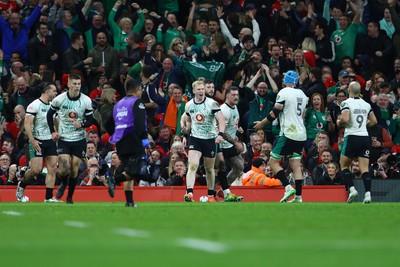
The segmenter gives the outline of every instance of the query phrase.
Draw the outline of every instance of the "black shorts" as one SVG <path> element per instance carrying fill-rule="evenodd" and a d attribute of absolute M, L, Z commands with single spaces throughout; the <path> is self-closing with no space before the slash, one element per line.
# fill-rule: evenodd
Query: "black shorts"
<path fill-rule="evenodd" d="M 223 149 L 219 146 L 221 145 L 217 144 L 217 153 L 222 153 L 223 151 L 222 152 Z"/>
<path fill-rule="evenodd" d="M 235 147 L 236 146 L 232 146 L 232 147 L 224 149 L 222 149 L 222 152 L 225 159 L 231 158 L 236 156 L 240 154 Z"/>
<path fill-rule="evenodd" d="M 214 158 L 216 156 L 217 150 L 217 146 L 215 142 L 215 139 L 201 139 L 190 136 L 189 139 L 189 150 L 195 150 L 201 152 L 204 157 Z"/>
<path fill-rule="evenodd" d="M 65 141 L 61 140 L 58 141 L 58 145 L 57 151 L 58 155 L 66 154 L 71 155 L 73 155 L 79 158 L 83 158 L 85 156 L 86 152 L 86 143 L 87 145 L 86 139 L 82 139 L 82 140 L 70 142 Z"/>
<path fill-rule="evenodd" d="M 271 158 L 278 160 L 285 156 L 289 158 L 290 159 L 301 159 L 302 155 L 302 151 L 304 147 L 305 143 L 305 141 L 300 141 L 292 140 L 284 136 L 279 136 L 271 153 Z"/>
<path fill-rule="evenodd" d="M 342 151 L 342 155 L 352 159 L 355 158 L 361 157 L 365 158 L 369 158 L 371 146 L 371 140 L 369 136 L 361 136 L 349 135 L 344 138 L 343 146 Z"/>
<path fill-rule="evenodd" d="M 33 148 L 32 144 L 29 141 L 28 149 L 29 147 L 29 154 L 30 158 L 40 157 L 53 156 L 57 156 L 57 147 L 56 143 L 52 140 L 47 140 L 41 141 L 43 140 L 37 140 L 42 143 L 40 144 L 41 152 L 42 153 L 37 153 Z"/>

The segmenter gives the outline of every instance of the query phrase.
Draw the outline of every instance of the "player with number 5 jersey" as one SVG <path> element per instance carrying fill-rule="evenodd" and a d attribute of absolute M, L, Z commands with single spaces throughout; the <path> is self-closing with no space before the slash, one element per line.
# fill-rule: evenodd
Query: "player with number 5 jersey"
<path fill-rule="evenodd" d="M 280 202 L 287 202 L 291 196 L 296 195 L 290 202 L 302 202 L 302 191 L 303 177 L 301 167 L 301 155 L 307 138 L 306 131 L 304 124 L 304 116 L 308 98 L 302 90 L 295 88 L 298 82 L 298 74 L 293 71 L 288 71 L 284 77 L 284 82 L 285 88 L 279 91 L 274 108 L 263 121 L 256 121 L 254 129 L 261 129 L 266 122 L 271 122 L 279 117 L 281 127 L 281 131 L 278 139 L 272 151 L 269 163 L 276 176 L 281 182 L 285 189 L 284 195 Z M 289 183 L 285 171 L 279 163 L 283 157 L 289 158 L 289 164 L 294 173 L 296 188 L 295 190 Z"/>

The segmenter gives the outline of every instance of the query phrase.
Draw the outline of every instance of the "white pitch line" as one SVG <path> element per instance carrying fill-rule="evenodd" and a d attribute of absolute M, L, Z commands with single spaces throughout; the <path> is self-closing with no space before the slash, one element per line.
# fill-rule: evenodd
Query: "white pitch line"
<path fill-rule="evenodd" d="M 113 232 L 120 235 L 131 237 L 148 238 L 150 235 L 150 233 L 145 231 L 128 228 L 117 228 L 119 229 L 114 229 Z"/>
<path fill-rule="evenodd" d="M 85 222 L 75 221 L 64 221 L 64 225 L 66 226 L 78 228 L 86 228 L 90 225 L 86 223 Z"/>
<path fill-rule="evenodd" d="M 179 238 L 181 239 L 177 239 L 178 246 L 179 245 L 184 247 L 191 248 L 196 250 L 200 250 L 211 253 L 223 253 L 227 251 L 229 247 L 225 244 L 207 240 L 196 239 L 192 238 Z"/>
<path fill-rule="evenodd" d="M 21 212 L 13 211 L 3 211 L 2 213 L 6 215 L 17 216 L 22 216 L 22 213 Z"/>

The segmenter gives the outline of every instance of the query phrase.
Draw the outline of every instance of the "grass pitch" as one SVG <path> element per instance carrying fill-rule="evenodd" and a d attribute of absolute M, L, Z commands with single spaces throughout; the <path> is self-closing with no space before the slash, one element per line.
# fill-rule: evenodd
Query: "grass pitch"
<path fill-rule="evenodd" d="M 70 206 L 63 203 L 0 203 L 0 256 L 1 266 L 73 266 L 188 266 L 316 266 L 320 267 L 333 266 L 396 266 L 399 258 L 400 248 L 400 203 L 373 203 L 369 205 L 340 203 L 244 203 L 139 203 L 139 208 L 125 208 L 123 203 L 76 203 Z"/>

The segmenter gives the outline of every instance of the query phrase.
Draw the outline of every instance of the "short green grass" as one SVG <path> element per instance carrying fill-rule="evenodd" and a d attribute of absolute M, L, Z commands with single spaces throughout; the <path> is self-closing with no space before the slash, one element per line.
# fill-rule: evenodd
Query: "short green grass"
<path fill-rule="evenodd" d="M 123 203 L 76 203 L 70 206 L 63 203 L 0 203 L 0 258 L 1 266 L 54 266 L 58 267 L 97 266 L 243 266 L 316 266 L 321 267 L 336 266 L 395 266 L 400 258 L 400 203 L 373 203 L 369 205 L 338 203 L 244 203 L 139 203 L 139 208 L 125 208 Z M 17 217 L 14 212 L 20 213 Z"/>

